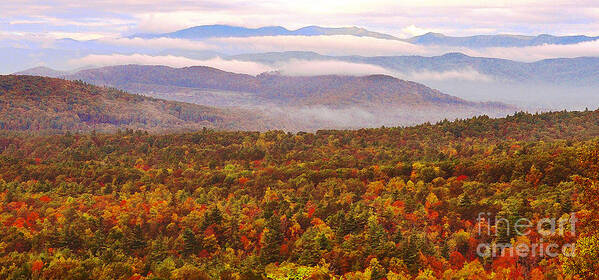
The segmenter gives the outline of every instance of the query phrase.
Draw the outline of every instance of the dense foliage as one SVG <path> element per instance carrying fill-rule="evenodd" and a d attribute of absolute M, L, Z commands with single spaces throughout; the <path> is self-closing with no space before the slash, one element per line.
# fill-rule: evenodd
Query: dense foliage
<path fill-rule="evenodd" d="M 262 133 L 201 131 L 186 134 L 156 135 L 131 130 L 112 134 L 69 134 L 61 136 L 0 136 L 0 279 L 492 279 L 597 279 L 599 248 L 599 183 L 599 111 L 534 114 L 521 113 L 502 119 L 479 118 L 404 128 L 388 128 L 294 134 L 275 131 Z M 524 216 L 534 222 L 544 218 L 578 218 L 575 234 L 541 236 L 535 232 L 522 237 L 490 224 L 490 234 L 479 234 L 478 212 L 488 212 L 513 221 Z M 549 242 L 560 244 L 577 243 L 578 255 L 555 257 L 507 254 L 495 257 L 477 255 L 478 243 L 506 242 L 514 245 Z"/>

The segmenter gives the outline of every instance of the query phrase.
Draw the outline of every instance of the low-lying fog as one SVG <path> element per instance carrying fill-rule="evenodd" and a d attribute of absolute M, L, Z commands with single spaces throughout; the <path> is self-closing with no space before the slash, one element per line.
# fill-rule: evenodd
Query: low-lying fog
<path fill-rule="evenodd" d="M 597 109 L 599 106 L 599 87 L 593 86 L 580 86 L 552 84 L 543 84 L 537 83 L 533 84 L 498 82 L 475 82 L 453 81 L 425 81 L 428 86 L 438 89 L 447 94 L 473 101 L 497 101 L 513 105 L 525 110 L 533 112 L 540 111 L 580 110 L 591 109 Z"/>

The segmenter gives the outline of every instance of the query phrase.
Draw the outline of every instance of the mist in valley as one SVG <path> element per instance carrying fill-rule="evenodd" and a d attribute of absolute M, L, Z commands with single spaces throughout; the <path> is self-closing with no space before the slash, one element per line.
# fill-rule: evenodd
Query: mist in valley
<path fill-rule="evenodd" d="M 599 107 L 599 92 L 596 86 L 588 85 L 564 85 L 544 83 L 525 83 L 492 81 L 488 82 L 441 81 L 425 81 L 426 84 L 447 94 L 462 98 L 467 100 L 483 102 L 488 101 L 495 101 L 510 104 L 528 112 L 547 111 L 575 110 L 596 109 Z"/>

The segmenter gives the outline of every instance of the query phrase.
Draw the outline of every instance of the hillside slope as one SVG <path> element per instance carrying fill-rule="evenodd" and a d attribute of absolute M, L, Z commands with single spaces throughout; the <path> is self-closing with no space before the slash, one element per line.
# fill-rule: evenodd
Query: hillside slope
<path fill-rule="evenodd" d="M 119 90 L 99 87 L 80 82 L 76 82 L 59 79 L 42 77 L 9 75 L 0 77 L 0 130 L 29 130 L 33 131 L 56 130 L 113 130 L 119 128 L 158 130 L 193 130 L 205 127 L 219 129 L 242 129 L 259 130 L 273 128 L 266 125 L 262 125 L 259 117 L 249 112 L 218 109 L 192 104 L 161 100 L 123 92 Z"/>

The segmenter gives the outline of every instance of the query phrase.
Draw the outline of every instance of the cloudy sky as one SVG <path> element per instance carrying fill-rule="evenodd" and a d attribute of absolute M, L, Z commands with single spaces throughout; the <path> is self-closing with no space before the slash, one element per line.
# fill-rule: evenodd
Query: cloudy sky
<path fill-rule="evenodd" d="M 403 37 L 419 35 L 428 31 L 434 31 L 452 35 L 493 34 L 501 33 L 530 34 L 549 33 L 559 35 L 576 34 L 599 35 L 599 0 L 510 0 L 496 1 L 472 0 L 423 0 L 413 1 L 379 0 L 362 1 L 352 0 L 337 1 L 319 0 L 288 1 L 270 0 L 229 0 L 225 1 L 207 0 L 203 1 L 145 0 L 2 0 L 0 4 L 0 32 L 7 34 L 38 34 L 79 39 L 122 36 L 138 32 L 165 32 L 205 24 L 228 24 L 255 27 L 269 25 L 280 25 L 291 29 L 309 25 L 338 26 L 358 26 Z"/>
<path fill-rule="evenodd" d="M 404 41 L 338 35 L 334 36 L 273 36 L 238 38 L 214 38 L 198 41 L 167 38 L 146 39 L 126 37 L 136 33 L 164 33 L 198 25 L 223 24 L 251 27 L 273 26 L 277 25 L 292 29 L 313 25 L 332 27 L 356 26 L 405 38 L 431 32 L 438 32 L 454 36 L 463 36 L 481 34 L 511 34 L 534 35 L 542 34 L 599 36 L 599 0 L 515 0 L 511 1 L 459 0 L 421 0 L 415 1 L 379 0 L 360 1 L 354 0 L 335 1 L 325 0 L 284 1 L 276 0 L 207 0 L 203 1 L 181 0 L 1 0 L 0 8 L 0 73 L 10 73 L 32 67 L 43 66 L 66 70 L 84 67 L 120 64 L 160 64 L 178 67 L 196 65 L 208 65 L 232 71 L 253 74 L 272 69 L 268 66 L 243 62 L 234 63 L 220 58 L 234 54 L 286 51 L 311 51 L 326 55 L 410 55 L 433 56 L 457 51 L 472 56 L 503 58 L 527 62 L 559 57 L 599 56 L 599 40 L 569 45 L 552 45 L 475 49 L 452 47 L 415 45 Z M 342 66 L 352 72 L 383 72 L 369 65 Z M 470 73 L 470 69 L 464 69 L 459 72 L 433 76 L 461 76 Z M 278 69 L 305 69 L 296 64 Z M 85 45 L 70 41 L 63 38 L 85 41 Z M 318 69 L 331 69 L 330 64 L 322 64 Z M 303 72 L 313 72 L 315 63 L 311 63 L 311 68 Z M 203 57 L 208 52 L 213 57 Z"/>

